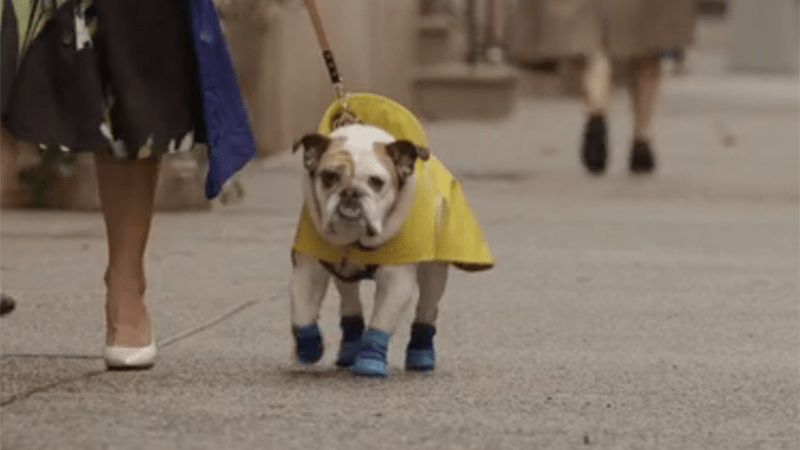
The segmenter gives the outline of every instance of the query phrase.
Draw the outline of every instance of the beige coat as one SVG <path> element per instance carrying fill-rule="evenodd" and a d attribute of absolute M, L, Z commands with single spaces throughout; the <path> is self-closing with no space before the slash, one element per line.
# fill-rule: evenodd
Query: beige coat
<path fill-rule="evenodd" d="M 510 24 L 509 46 L 512 59 L 529 62 L 550 58 L 584 56 L 596 50 L 605 50 L 615 61 L 657 53 L 665 49 L 685 47 L 692 43 L 694 35 L 695 0 L 518 0 Z"/>

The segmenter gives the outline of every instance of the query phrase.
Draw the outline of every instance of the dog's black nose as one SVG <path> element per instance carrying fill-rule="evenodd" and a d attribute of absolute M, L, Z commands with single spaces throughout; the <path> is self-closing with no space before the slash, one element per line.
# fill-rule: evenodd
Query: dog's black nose
<path fill-rule="evenodd" d="M 349 208 L 356 209 L 360 209 L 361 206 L 359 200 L 361 196 L 360 192 L 354 188 L 344 188 L 340 193 L 340 205 Z"/>
<path fill-rule="evenodd" d="M 345 188 L 340 192 L 340 196 L 343 201 L 352 201 L 356 200 L 360 197 L 360 193 L 356 188 L 351 187 Z"/>
<path fill-rule="evenodd" d="M 360 216 L 362 209 L 359 199 L 361 195 L 358 190 L 351 188 L 345 188 L 340 193 L 340 199 L 338 207 L 339 213 L 344 217 L 352 219 Z"/>

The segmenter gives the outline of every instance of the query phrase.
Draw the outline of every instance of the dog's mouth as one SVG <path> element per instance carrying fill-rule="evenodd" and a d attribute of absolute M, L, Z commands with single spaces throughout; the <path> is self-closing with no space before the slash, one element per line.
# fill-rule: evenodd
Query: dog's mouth
<path fill-rule="evenodd" d="M 366 217 L 360 204 L 356 203 L 349 203 L 341 202 L 336 209 L 336 216 L 338 216 L 340 223 L 348 227 L 357 226 L 363 226 L 366 237 L 373 238 L 378 235 L 379 232 L 373 224 Z"/>
<path fill-rule="evenodd" d="M 337 213 L 340 217 L 346 221 L 354 222 L 362 219 L 363 215 L 361 206 L 356 203 L 340 203 L 337 209 Z"/>

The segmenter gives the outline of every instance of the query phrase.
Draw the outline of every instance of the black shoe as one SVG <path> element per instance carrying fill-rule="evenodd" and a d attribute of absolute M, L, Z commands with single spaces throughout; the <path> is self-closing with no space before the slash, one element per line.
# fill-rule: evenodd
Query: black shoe
<path fill-rule="evenodd" d="M 582 161 L 585 167 L 590 173 L 599 175 L 605 171 L 607 159 L 607 133 L 605 120 L 604 116 L 598 115 L 592 115 L 586 123 L 582 153 Z"/>
<path fill-rule="evenodd" d="M 653 152 L 648 141 L 636 139 L 634 142 L 630 157 L 630 169 L 632 173 L 641 174 L 651 173 L 655 168 L 655 162 Z"/>
<path fill-rule="evenodd" d="M 0 316 L 5 315 L 13 311 L 16 307 L 16 303 L 14 299 L 4 294 L 0 295 Z"/>

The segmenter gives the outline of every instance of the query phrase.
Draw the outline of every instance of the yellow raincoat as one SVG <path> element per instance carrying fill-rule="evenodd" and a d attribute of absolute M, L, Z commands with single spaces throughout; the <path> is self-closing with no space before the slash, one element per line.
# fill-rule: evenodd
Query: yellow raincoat
<path fill-rule="evenodd" d="M 354 264 L 399 264 L 432 261 L 451 263 L 461 269 L 471 271 L 485 270 L 493 267 L 495 261 L 481 230 L 464 197 L 460 184 L 432 154 L 428 161 L 417 160 L 415 168 L 415 190 L 409 214 L 397 235 L 376 250 L 362 250 L 353 246 L 333 246 L 318 234 L 306 206 L 302 211 L 293 247 L 294 251 L 334 264 L 346 260 Z M 388 99 L 374 95 L 361 93 L 349 95 L 349 107 L 363 122 L 381 127 L 397 139 L 406 139 L 420 146 L 428 147 L 427 137 L 422 127 L 415 117 L 404 107 Z M 333 116 L 342 109 L 337 101 L 328 109 L 318 129 L 321 134 L 330 134 Z M 437 218 L 440 210 L 445 214 Z"/>

